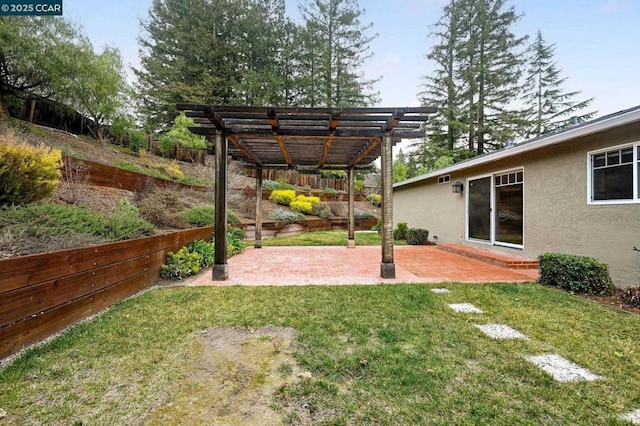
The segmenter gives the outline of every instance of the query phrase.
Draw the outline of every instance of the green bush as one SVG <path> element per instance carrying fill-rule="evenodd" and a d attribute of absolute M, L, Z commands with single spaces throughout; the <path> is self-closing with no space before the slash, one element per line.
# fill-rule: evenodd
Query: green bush
<path fill-rule="evenodd" d="M 201 258 L 200 268 L 206 268 L 212 265 L 214 261 L 214 244 L 210 242 L 206 242 L 201 240 L 195 240 L 189 247 L 189 252 L 200 254 Z"/>
<path fill-rule="evenodd" d="M 200 227 L 209 226 L 215 226 L 215 207 L 202 205 L 200 206 L 196 206 L 182 213 L 180 216 L 192 225 Z M 227 214 L 227 224 L 241 224 L 242 222 L 240 218 L 232 211 L 228 209 Z"/>
<path fill-rule="evenodd" d="M 182 113 L 176 117 L 174 124 L 171 129 L 160 137 L 160 150 L 162 155 L 166 157 L 170 154 L 174 145 L 179 145 L 186 148 L 199 149 L 207 149 L 206 140 L 201 136 L 196 135 L 189 131 L 189 127 L 195 126 L 193 119 L 186 117 L 184 113 Z"/>
<path fill-rule="evenodd" d="M 62 162 L 61 152 L 47 147 L 43 145 L 35 147 L 27 144 L 21 137 L 10 131 L 0 134 L 0 205 L 26 204 L 44 199 L 52 195 L 59 182 Z"/>
<path fill-rule="evenodd" d="M 371 204 L 378 207 L 381 206 L 382 202 L 382 196 L 379 194 L 371 194 L 367 196 L 367 198 Z"/>
<path fill-rule="evenodd" d="M 361 194 L 364 189 L 364 180 L 359 179 L 354 181 L 354 189 L 355 193 Z"/>
<path fill-rule="evenodd" d="M 269 213 L 268 218 L 277 222 L 282 223 L 289 223 L 302 220 L 306 220 L 306 216 L 300 213 L 289 211 L 279 208 Z"/>
<path fill-rule="evenodd" d="M 270 180 L 263 180 L 263 182 L 262 186 L 264 190 L 291 190 L 295 189 L 294 185 L 285 182 L 281 182 Z"/>
<path fill-rule="evenodd" d="M 140 152 L 140 149 L 146 146 L 147 142 L 147 137 L 146 133 L 140 130 L 131 130 L 128 135 L 129 137 L 129 146 L 132 151 L 136 153 Z"/>
<path fill-rule="evenodd" d="M 601 263 L 590 257 L 555 253 L 546 253 L 538 257 L 540 277 L 539 282 L 546 285 L 556 286 L 571 292 L 599 295 L 603 295 L 610 294 L 615 288 L 611 280 L 608 269 L 608 265 Z"/>
<path fill-rule="evenodd" d="M 243 229 L 239 228 L 230 228 L 227 233 L 227 257 L 242 253 L 246 249 L 247 245 L 245 241 L 246 237 L 246 233 Z"/>
<path fill-rule="evenodd" d="M 166 279 L 175 280 L 181 280 L 196 273 L 201 269 L 202 257 L 199 253 L 192 252 L 188 246 L 180 250 L 176 253 L 168 253 L 166 264 L 162 266 L 161 272 L 161 276 Z"/>
<path fill-rule="evenodd" d="M 196 206 L 182 213 L 181 215 L 186 221 L 192 225 L 200 227 L 209 226 L 213 226 L 215 223 L 215 211 L 214 207 L 202 205 L 200 206 Z"/>
<path fill-rule="evenodd" d="M 406 222 L 399 222 L 397 225 L 396 229 L 394 231 L 394 240 L 407 240 L 408 230 L 409 230 L 408 226 Z"/>
<path fill-rule="evenodd" d="M 330 208 L 327 204 L 321 203 L 317 203 L 313 205 L 312 209 L 311 214 L 319 217 L 322 219 L 328 219 L 332 217 L 332 213 Z"/>
<path fill-rule="evenodd" d="M 372 231 L 376 231 L 379 234 L 381 234 L 382 230 L 382 219 L 380 218 L 378 218 L 376 223 L 371 229 Z"/>
<path fill-rule="evenodd" d="M 272 201 L 278 204 L 289 206 L 296 198 L 296 194 L 295 190 L 290 190 L 273 190 L 269 198 Z"/>
<path fill-rule="evenodd" d="M 117 208 L 112 211 L 110 215 L 104 217 L 101 225 L 97 232 L 98 235 L 110 241 L 119 241 L 144 236 L 153 235 L 155 229 L 153 225 L 139 216 L 138 208 L 126 199 L 123 199 Z"/>
<path fill-rule="evenodd" d="M 424 229 L 418 228 L 410 228 L 407 233 L 407 244 L 412 245 L 424 245 L 428 244 L 429 231 Z"/>

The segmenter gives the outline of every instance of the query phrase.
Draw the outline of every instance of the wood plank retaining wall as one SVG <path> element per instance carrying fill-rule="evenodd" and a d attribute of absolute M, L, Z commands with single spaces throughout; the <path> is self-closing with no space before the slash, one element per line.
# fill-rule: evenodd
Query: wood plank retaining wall
<path fill-rule="evenodd" d="M 159 273 L 168 253 L 174 252 L 196 240 L 210 240 L 213 234 L 213 227 L 204 227 L 150 237 L 56 252 L 0 260 L 0 359 L 10 355 L 114 304 L 156 283 L 159 278 Z"/>
<path fill-rule="evenodd" d="M 115 167 L 87 160 L 78 159 L 64 156 L 64 165 L 61 170 L 63 178 L 67 177 L 72 182 L 86 183 L 90 185 L 109 187 L 133 191 L 144 189 L 150 185 L 160 188 L 167 189 L 180 189 L 185 188 L 206 191 L 206 187 L 186 185 L 181 183 L 146 175 Z"/>

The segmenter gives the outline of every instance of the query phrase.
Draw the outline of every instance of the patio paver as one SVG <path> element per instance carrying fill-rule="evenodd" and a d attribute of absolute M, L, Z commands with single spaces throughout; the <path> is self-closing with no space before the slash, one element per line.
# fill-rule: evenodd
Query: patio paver
<path fill-rule="evenodd" d="M 259 286 L 264 285 L 343 285 L 412 282 L 429 283 L 454 282 L 471 283 L 502 282 L 529 282 L 537 280 L 537 270 L 516 270 L 508 269 L 438 249 L 433 246 L 396 246 L 394 252 L 396 267 L 396 279 L 385 280 L 380 277 L 381 247 L 377 246 L 359 246 L 352 249 L 344 247 L 265 247 L 260 249 L 250 248 L 243 253 L 229 258 L 229 279 L 225 281 L 212 281 L 210 268 L 187 285 L 214 285 L 218 286 L 241 285 Z"/>

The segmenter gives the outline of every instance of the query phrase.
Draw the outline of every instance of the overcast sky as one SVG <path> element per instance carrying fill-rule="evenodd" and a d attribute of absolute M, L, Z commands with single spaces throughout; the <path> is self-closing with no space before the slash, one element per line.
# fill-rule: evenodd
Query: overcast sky
<path fill-rule="evenodd" d="M 563 76 L 568 78 L 565 84 L 566 91 L 581 90 L 583 98 L 595 97 L 593 108 L 601 116 L 640 105 L 640 0 L 511 0 L 517 12 L 523 15 L 514 30 L 517 35 L 534 35 L 539 28 L 547 42 L 556 44 L 556 59 Z M 375 56 L 364 65 L 367 77 L 383 77 L 376 87 L 382 97 L 379 106 L 399 107 L 420 105 L 417 99 L 422 76 L 428 75 L 432 68 L 425 56 L 433 42 L 427 38 L 430 26 L 439 19 L 445 0 L 360 0 L 360 6 L 367 10 L 362 23 L 373 23 L 373 32 L 379 35 L 370 45 Z M 151 0 L 63 0 L 64 16 L 80 24 L 98 52 L 106 45 L 119 48 L 127 65 L 139 66 L 137 38 L 140 34 L 139 19 L 146 19 Z M 288 14 L 296 19 L 298 0 L 286 0 Z"/>

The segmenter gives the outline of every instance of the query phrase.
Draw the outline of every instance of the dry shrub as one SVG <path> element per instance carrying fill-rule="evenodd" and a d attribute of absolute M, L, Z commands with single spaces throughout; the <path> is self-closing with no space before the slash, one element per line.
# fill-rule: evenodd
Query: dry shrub
<path fill-rule="evenodd" d="M 629 307 L 636 308 L 640 308 L 640 287 L 631 287 L 623 290 L 621 294 L 621 298 L 623 302 L 623 304 Z"/>
<path fill-rule="evenodd" d="M 138 203 L 139 211 L 141 216 L 148 221 L 161 228 L 174 228 L 183 229 L 189 227 L 183 218 L 179 216 L 179 213 L 184 210 L 185 206 L 180 199 L 180 194 L 175 191 L 159 191 L 151 194 Z"/>

